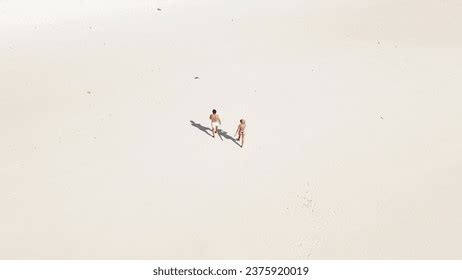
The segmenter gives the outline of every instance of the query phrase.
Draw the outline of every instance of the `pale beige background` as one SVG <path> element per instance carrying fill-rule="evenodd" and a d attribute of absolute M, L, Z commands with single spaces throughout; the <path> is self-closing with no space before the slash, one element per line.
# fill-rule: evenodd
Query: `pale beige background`
<path fill-rule="evenodd" d="M 462 2 L 458 0 L 435 1 L 341 0 L 316 1 L 232 0 L 159 1 L 47 0 L 1 0 L 0 11 L 0 258 L 5 259 L 216 259 L 410 259 L 462 258 L 462 171 L 461 46 Z M 190 125 L 190 119 L 208 127 L 208 115 L 213 107 L 220 111 L 225 131 L 233 135 L 239 117 L 248 120 L 247 144 L 243 150 L 228 140 L 213 139 Z"/>

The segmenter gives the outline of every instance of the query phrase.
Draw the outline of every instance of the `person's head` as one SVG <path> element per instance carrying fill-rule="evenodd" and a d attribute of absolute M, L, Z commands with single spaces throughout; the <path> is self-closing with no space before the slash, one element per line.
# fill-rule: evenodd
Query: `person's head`
<path fill-rule="evenodd" d="M 245 120 L 244 119 L 240 119 L 240 123 L 243 124 L 245 124 Z"/>
<path fill-rule="evenodd" d="M 214 108 L 212 111 L 213 114 L 216 114 L 217 112 Z"/>

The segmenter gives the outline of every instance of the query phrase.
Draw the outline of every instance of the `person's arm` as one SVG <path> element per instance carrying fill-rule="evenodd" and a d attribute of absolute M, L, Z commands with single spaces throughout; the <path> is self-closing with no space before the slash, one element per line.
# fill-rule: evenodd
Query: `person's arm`
<path fill-rule="evenodd" d="M 221 119 L 218 115 L 218 119 L 220 126 L 221 124 Z"/>
<path fill-rule="evenodd" d="M 212 115 L 209 115 L 209 119 L 211 120 L 212 119 Z"/>
<path fill-rule="evenodd" d="M 236 136 L 238 133 L 240 129 L 240 128 L 239 124 L 238 127 L 234 136 Z"/>

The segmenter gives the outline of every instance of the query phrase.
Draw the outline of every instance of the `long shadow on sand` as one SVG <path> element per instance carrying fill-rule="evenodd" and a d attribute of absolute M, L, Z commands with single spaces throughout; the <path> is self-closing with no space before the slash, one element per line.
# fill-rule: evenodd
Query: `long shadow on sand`
<path fill-rule="evenodd" d="M 227 132 L 221 129 L 218 130 L 218 135 L 223 142 L 223 138 L 230 140 L 240 147 L 240 145 L 234 137 L 229 136 Z M 211 129 L 202 125 L 191 120 L 190 121 L 192 126 L 196 127 L 197 128 L 205 133 L 209 136 L 212 137 L 212 134 L 208 132 L 210 131 L 211 133 Z"/>
<path fill-rule="evenodd" d="M 222 136 L 227 139 L 230 140 L 240 147 L 241 147 L 237 140 L 233 137 L 229 136 L 226 131 L 220 129 L 218 132 L 220 135 L 221 136 Z"/>
<path fill-rule="evenodd" d="M 193 122 L 195 121 L 190 120 L 192 126 L 196 127 L 197 128 L 205 133 L 209 136 L 212 137 L 212 134 L 208 132 L 212 130 L 211 129 L 207 127 L 201 125 L 201 124 Z"/>

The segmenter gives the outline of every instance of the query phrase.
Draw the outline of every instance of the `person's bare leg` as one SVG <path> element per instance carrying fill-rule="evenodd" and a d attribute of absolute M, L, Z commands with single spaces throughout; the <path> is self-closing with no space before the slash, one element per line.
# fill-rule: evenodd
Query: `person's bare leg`
<path fill-rule="evenodd" d="M 240 137 L 242 137 L 241 140 L 241 149 L 243 147 L 244 141 L 244 134 Z"/>
<path fill-rule="evenodd" d="M 212 128 L 212 137 L 215 138 L 215 129 L 213 125 Z"/>

